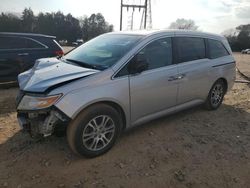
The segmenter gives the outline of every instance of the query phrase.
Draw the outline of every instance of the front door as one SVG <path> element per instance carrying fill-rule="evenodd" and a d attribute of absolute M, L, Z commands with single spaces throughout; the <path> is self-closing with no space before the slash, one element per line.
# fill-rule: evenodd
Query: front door
<path fill-rule="evenodd" d="M 177 65 L 173 64 L 172 51 L 172 42 L 170 37 L 158 39 L 150 43 L 137 54 L 144 57 L 149 65 L 147 70 L 139 74 L 131 75 L 129 76 L 130 88 L 131 120 L 132 124 L 138 122 L 140 119 L 150 115 L 152 115 L 167 109 L 176 105 L 177 95 L 178 81 L 174 78 L 177 74 Z"/>

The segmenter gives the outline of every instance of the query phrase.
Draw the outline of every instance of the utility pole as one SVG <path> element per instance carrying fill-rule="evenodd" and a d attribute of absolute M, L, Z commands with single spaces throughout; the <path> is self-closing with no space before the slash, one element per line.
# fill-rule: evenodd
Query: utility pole
<path fill-rule="evenodd" d="M 139 9 L 139 12 L 142 8 L 143 9 L 144 15 L 144 29 L 146 29 L 147 21 L 147 12 L 148 0 L 145 0 L 145 1 L 144 5 L 138 4 L 123 4 L 123 0 L 121 0 L 121 4 L 120 17 L 120 30 L 122 30 L 123 13 L 123 8 L 127 8 L 128 11 L 131 7 L 132 8 L 134 12 L 135 9 Z M 132 21 L 133 23 L 133 19 L 132 17 Z M 133 12 L 132 15 L 133 17 Z"/>
<path fill-rule="evenodd" d="M 147 4 L 148 0 L 145 0 L 145 12 L 144 25 L 144 29 L 146 29 L 147 17 Z"/>
<path fill-rule="evenodd" d="M 121 4 L 120 17 L 120 32 L 122 29 L 122 24 L 123 10 L 123 0 L 121 0 Z"/>
<path fill-rule="evenodd" d="M 147 3 L 146 10 L 143 10 L 143 11 L 140 24 L 140 29 L 152 29 L 152 15 L 151 4 L 151 0 L 145 0 L 146 5 Z"/>

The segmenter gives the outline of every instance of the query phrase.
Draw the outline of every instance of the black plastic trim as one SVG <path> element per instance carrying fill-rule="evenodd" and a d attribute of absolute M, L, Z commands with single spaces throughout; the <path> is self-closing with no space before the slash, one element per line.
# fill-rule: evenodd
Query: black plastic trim
<path fill-rule="evenodd" d="M 235 64 L 237 62 L 234 61 L 232 62 L 227 63 L 211 66 L 214 67 L 218 67 L 227 65 L 231 64 Z"/>

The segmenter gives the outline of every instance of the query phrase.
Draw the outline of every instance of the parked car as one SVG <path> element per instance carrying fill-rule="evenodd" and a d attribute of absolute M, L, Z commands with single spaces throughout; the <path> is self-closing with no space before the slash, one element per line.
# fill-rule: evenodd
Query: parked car
<path fill-rule="evenodd" d="M 38 34 L 16 33 L 0 32 L 0 83 L 12 81 L 16 81 L 18 74 L 25 71 L 29 69 L 33 66 L 36 59 L 47 57 L 51 57 L 63 55 L 63 51 L 59 44 L 56 41 L 56 37 Z"/>
<path fill-rule="evenodd" d="M 244 49 L 246 50 L 242 50 L 241 53 L 244 54 L 250 54 L 250 49 Z"/>
<path fill-rule="evenodd" d="M 74 42 L 72 42 L 72 45 L 74 46 L 78 46 L 82 44 L 83 44 L 83 40 L 82 39 L 78 39 Z"/>
<path fill-rule="evenodd" d="M 59 43 L 61 46 L 67 46 L 68 42 L 67 40 L 60 40 Z"/>
<path fill-rule="evenodd" d="M 119 32 L 104 34 L 78 47 L 59 59 L 55 58 L 39 59 L 33 68 L 19 75 L 18 79 L 21 91 L 17 99 L 17 111 L 20 125 L 34 136 L 40 135 L 48 136 L 66 125 L 67 130 L 67 137 L 69 145 L 75 153 L 89 157 L 95 157 L 108 151 L 114 144 L 121 133 L 127 129 L 165 115 L 173 113 L 197 105 L 204 104 L 207 109 L 214 110 L 220 106 L 226 92 L 232 88 L 235 78 L 235 62 L 229 44 L 223 36 L 191 31 L 167 31 L 153 32 Z"/>

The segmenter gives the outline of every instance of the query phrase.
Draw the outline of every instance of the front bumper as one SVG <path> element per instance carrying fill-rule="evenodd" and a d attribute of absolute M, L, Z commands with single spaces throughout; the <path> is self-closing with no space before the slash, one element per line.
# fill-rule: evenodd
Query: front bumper
<path fill-rule="evenodd" d="M 52 108 L 43 110 L 31 111 L 18 111 L 17 116 L 17 117 L 20 127 L 24 130 L 29 132 L 33 135 L 43 135 L 44 137 L 49 136 L 54 133 L 55 128 L 59 129 L 61 128 L 63 129 L 69 123 L 70 119 L 64 114 L 54 107 Z"/>
<path fill-rule="evenodd" d="M 45 137 L 50 135 L 53 134 L 53 133 L 55 129 L 59 130 L 63 130 L 68 124 L 71 119 L 62 112 L 57 108 L 53 106 L 52 107 L 40 110 L 28 110 L 30 111 L 24 110 L 17 110 L 17 117 L 20 127 L 24 130 L 29 132 L 33 135 L 42 135 Z M 16 99 L 16 105 L 17 107 L 22 98 L 25 94 L 23 91 L 20 91 Z"/>

